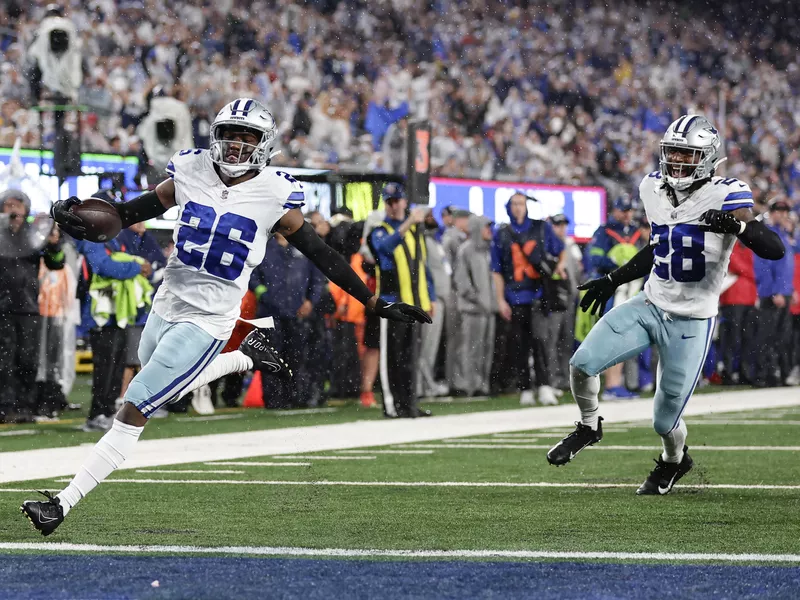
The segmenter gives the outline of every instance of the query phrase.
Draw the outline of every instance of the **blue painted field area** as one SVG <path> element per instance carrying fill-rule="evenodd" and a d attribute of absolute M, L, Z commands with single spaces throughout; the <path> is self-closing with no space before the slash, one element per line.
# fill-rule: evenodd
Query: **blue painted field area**
<path fill-rule="evenodd" d="M 471 562 L 392 562 L 325 560 L 154 556 L 22 555 L 0 555 L 0 599 L 149 599 L 300 598 L 304 600 L 344 598 L 535 598 L 540 600 L 634 598 L 796 598 L 800 584 L 800 568 L 792 567 L 625 565 L 618 564 Z M 159 587 L 151 587 L 154 580 L 159 580 Z"/>

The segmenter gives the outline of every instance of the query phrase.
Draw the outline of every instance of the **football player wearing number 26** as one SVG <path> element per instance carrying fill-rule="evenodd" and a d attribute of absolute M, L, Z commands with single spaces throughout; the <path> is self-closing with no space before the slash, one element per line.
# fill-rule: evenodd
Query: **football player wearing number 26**
<path fill-rule="evenodd" d="M 754 218 L 752 192 L 746 182 L 715 176 L 715 169 L 726 159 L 721 155 L 722 141 L 717 129 L 702 115 L 683 115 L 670 125 L 660 143 L 660 169 L 644 177 L 638 190 L 651 226 L 651 242 L 630 261 L 604 277 L 584 283 L 579 289 L 587 291 L 579 305 L 593 314 L 603 308 L 618 286 L 650 274 L 643 292 L 611 310 L 597 323 L 570 360 L 571 389 L 582 415 L 575 430 L 547 453 L 547 461 L 558 466 L 568 463 L 578 452 L 602 439 L 602 419 L 598 414 L 599 373 L 642 352 L 651 345 L 657 345 L 660 358 L 653 416 L 654 429 L 662 439 L 663 451 L 649 476 L 636 492 L 640 495 L 662 495 L 670 492 L 675 483 L 693 467 L 685 445 L 687 430 L 681 416 L 699 379 L 714 329 L 722 283 L 736 237 L 764 259 L 778 260 L 785 252 L 780 237 Z"/>
<path fill-rule="evenodd" d="M 285 172 L 264 171 L 271 158 L 277 130 L 272 114 L 261 104 L 253 99 L 240 98 L 223 107 L 212 124 L 210 150 L 184 150 L 174 155 L 167 168 L 169 178 L 150 191 L 128 202 L 115 205 L 124 227 L 159 216 L 175 205 L 180 209 L 174 233 L 175 249 L 168 262 L 140 343 L 139 356 L 143 366 L 130 385 L 112 427 L 96 445 L 69 485 L 55 497 L 45 493 L 47 501 L 25 501 L 21 510 L 43 535 L 50 535 L 76 503 L 129 457 L 149 417 L 158 409 L 190 388 L 233 372 L 262 367 L 262 362 L 277 370 L 281 367 L 259 330 L 250 334 L 238 352 L 219 354 L 233 330 L 253 269 L 261 263 L 269 237 L 277 231 L 316 265 L 323 274 L 381 318 L 431 323 L 426 312 L 404 303 L 386 303 L 373 294 L 339 254 L 322 241 L 303 217 L 304 192 L 302 185 Z M 81 219 L 68 209 L 82 201 L 74 197 L 54 204 L 51 213 L 63 230 L 79 239 L 85 231 Z"/>

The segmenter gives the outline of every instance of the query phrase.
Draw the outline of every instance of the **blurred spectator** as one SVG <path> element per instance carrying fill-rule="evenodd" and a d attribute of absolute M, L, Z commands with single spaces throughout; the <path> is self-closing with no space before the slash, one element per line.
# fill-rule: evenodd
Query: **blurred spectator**
<path fill-rule="evenodd" d="M 138 314 L 126 314 L 128 304 L 123 298 L 132 293 L 136 299 L 135 306 L 140 304 L 140 292 L 150 288 L 146 279 L 152 274 L 152 267 L 150 263 L 125 252 L 118 238 L 103 244 L 83 240 L 75 242 L 78 252 L 83 255 L 89 276 L 88 301 L 84 303 L 82 314 L 82 326 L 90 330 L 93 369 L 92 386 L 92 401 L 86 424 L 82 427 L 86 431 L 106 431 L 112 426 L 116 401 L 119 397 L 126 361 L 127 339 L 126 326 L 136 322 Z"/>
<path fill-rule="evenodd" d="M 495 315 L 498 307 L 490 265 L 490 247 L 493 234 L 489 218 L 472 215 L 469 219 L 470 234 L 468 240 L 460 247 L 456 260 L 453 278 L 453 287 L 461 325 L 457 345 L 449 350 L 456 355 L 456 369 L 454 375 L 454 387 L 457 392 L 464 392 L 467 396 L 480 395 L 489 395 L 494 338 Z"/>
<path fill-rule="evenodd" d="M 565 265 L 566 279 L 553 276 L 545 290 L 547 294 L 546 303 L 548 309 L 545 357 L 548 361 L 552 380 L 552 387 L 563 390 L 569 389 L 569 360 L 574 350 L 574 316 L 577 299 L 577 289 L 581 276 L 581 253 L 576 243 L 567 234 L 567 228 L 570 222 L 564 214 L 557 214 L 549 219 L 556 236 L 565 244 Z"/>
<path fill-rule="evenodd" d="M 754 253 L 738 240 L 733 249 L 726 277 L 723 283 L 724 290 L 720 297 L 720 305 L 719 346 L 722 354 L 718 370 L 721 374 L 723 384 L 730 385 L 750 382 L 753 375 L 755 352 L 757 346 L 755 336 L 757 292 L 754 269 Z"/>
<path fill-rule="evenodd" d="M 41 321 L 39 303 L 39 279 L 40 259 L 53 272 L 64 267 L 64 255 L 56 234 L 48 237 L 53 226 L 49 218 L 39 222 L 29 222 L 30 200 L 23 192 L 11 189 L 0 193 L 0 382 L 0 422 L 31 422 L 37 411 L 37 391 L 36 384 L 41 338 Z"/>
<path fill-rule="evenodd" d="M 450 223 L 441 236 L 441 244 L 444 256 L 445 269 L 449 271 L 452 277 L 453 269 L 459 248 L 467 239 L 469 232 L 469 220 L 471 213 L 462 209 L 454 208 L 449 211 Z M 445 299 L 445 320 L 444 324 L 446 353 L 445 358 L 445 378 L 447 383 L 451 388 L 455 388 L 455 380 L 457 353 L 453 350 L 458 347 L 461 326 L 460 319 L 460 314 L 457 308 L 455 295 L 449 294 Z"/>
<path fill-rule="evenodd" d="M 441 347 L 443 327 L 447 317 L 447 311 L 451 304 L 451 287 L 452 269 L 445 257 L 443 246 L 437 239 L 440 229 L 431 211 L 428 211 L 424 219 L 427 254 L 427 267 L 431 274 L 436 298 L 433 302 L 433 310 L 432 325 L 421 328 L 421 346 L 418 371 L 417 392 L 420 397 L 441 396 L 448 394 L 449 385 L 436 379 L 437 358 Z"/>
<path fill-rule="evenodd" d="M 567 275 L 564 270 L 565 255 L 563 242 L 557 237 L 549 223 L 529 218 L 527 205 L 528 197 L 519 191 L 512 195 L 506 207 L 511 222 L 500 227 L 495 234 L 491 250 L 492 268 L 500 316 L 511 325 L 510 331 L 509 358 L 512 362 L 521 405 L 533 405 L 535 401 L 531 385 L 530 360 L 533 353 L 539 404 L 549 405 L 557 403 L 545 355 L 544 341 L 546 316 L 542 307 L 542 276 L 550 277 L 554 273 L 563 278 Z"/>
<path fill-rule="evenodd" d="M 401 174 L 406 172 L 407 151 L 408 137 L 408 120 L 407 115 L 390 125 L 383 139 L 382 146 L 382 171 L 394 174 Z"/>
<path fill-rule="evenodd" d="M 39 309 L 42 323 L 39 344 L 39 366 L 36 378 L 37 386 L 37 414 L 44 419 L 53 418 L 68 405 L 64 391 L 64 384 L 68 377 L 67 370 L 74 369 L 74 357 L 71 364 L 65 360 L 73 354 L 65 351 L 65 329 L 73 322 L 69 319 L 75 300 L 75 276 L 68 264 L 64 263 L 60 269 L 51 270 L 42 258 L 39 271 Z M 60 229 L 54 228 L 47 240 L 48 246 L 55 248 L 60 244 Z"/>
<path fill-rule="evenodd" d="M 145 224 L 141 221 L 120 232 L 116 239 L 120 242 L 122 251 L 144 259 L 150 263 L 152 271 L 151 280 L 155 287 L 161 281 L 166 263 L 160 246 L 152 233 L 147 231 Z M 120 392 L 116 404 L 121 407 L 125 393 L 129 384 L 133 377 L 141 368 L 141 363 L 138 356 L 138 348 L 149 311 L 141 310 L 137 316 L 135 322 L 125 328 L 126 336 L 125 367 Z"/>
<path fill-rule="evenodd" d="M 642 238 L 642 232 L 633 219 L 633 204 L 629 196 L 626 194 L 614 200 L 612 214 L 607 224 L 598 228 L 586 249 L 587 263 L 591 278 L 603 277 L 628 261 L 649 241 L 647 237 Z M 601 398 L 606 401 L 634 399 L 638 397 L 637 393 L 629 391 L 624 382 L 623 371 L 625 365 L 621 363 L 613 366 L 605 371 L 605 388 Z M 639 292 L 642 288 L 643 280 L 639 280 L 620 286 L 614 297 L 609 302 L 606 310 L 624 302 Z M 588 313 L 579 312 L 577 319 L 593 320 Z"/>
<path fill-rule="evenodd" d="M 276 234 L 268 243 L 262 264 L 253 271 L 249 287 L 255 294 L 258 302 L 257 317 L 273 316 L 276 327 L 268 332 L 272 345 L 293 371 L 293 379 L 287 380 L 262 373 L 263 398 L 266 408 L 285 408 L 306 406 L 314 392 L 312 388 L 312 347 L 310 319 L 315 306 L 319 302 L 325 282 L 324 277 L 308 259 L 290 245 L 282 235 Z"/>
<path fill-rule="evenodd" d="M 360 400 L 363 408 L 374 408 L 378 406 L 374 396 L 374 388 L 379 368 L 380 348 L 380 318 L 369 312 L 365 318 L 363 343 L 364 348 L 361 360 L 361 393 Z M 377 270 L 376 259 L 370 247 L 369 240 L 372 231 L 382 223 L 385 216 L 384 211 L 372 211 L 366 218 L 362 235 L 362 243 L 358 253 L 363 257 L 362 267 L 367 277 L 366 282 L 371 291 L 377 292 Z"/>
<path fill-rule="evenodd" d="M 371 232 L 368 240 L 372 254 L 376 257 L 378 286 L 377 292 L 382 299 L 388 302 L 400 301 L 415 305 L 430 313 L 435 295 L 426 261 L 427 251 L 422 226 L 426 212 L 424 208 L 416 207 L 407 214 L 408 204 L 403 186 L 390 182 L 383 188 L 382 195 L 386 209 L 385 220 Z M 393 321 L 380 320 L 381 364 L 380 372 L 385 416 L 392 418 L 413 418 L 430 415 L 430 411 L 420 409 L 417 405 L 418 398 L 416 385 L 417 367 L 420 345 L 418 324 Z"/>
<path fill-rule="evenodd" d="M 770 228 L 780 236 L 786 248 L 785 256 L 778 261 L 770 261 L 754 256 L 754 264 L 755 278 L 759 300 L 758 323 L 758 346 L 759 350 L 753 384 L 758 387 L 770 387 L 782 385 L 790 371 L 789 354 L 779 349 L 789 346 L 791 332 L 788 307 L 793 294 L 794 262 L 793 246 L 787 232 L 791 207 L 788 202 L 779 198 L 769 204 Z"/>

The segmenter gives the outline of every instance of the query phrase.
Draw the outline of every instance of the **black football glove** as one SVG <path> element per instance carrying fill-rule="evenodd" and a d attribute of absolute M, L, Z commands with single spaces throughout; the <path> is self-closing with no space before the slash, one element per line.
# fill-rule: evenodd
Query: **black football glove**
<path fill-rule="evenodd" d="M 586 291 L 580 301 L 580 308 L 585 312 L 589 312 L 592 316 L 596 313 L 603 314 L 606 305 L 609 299 L 613 296 L 618 285 L 613 282 L 610 275 L 606 276 L 586 282 L 578 287 L 578 290 Z"/>
<path fill-rule="evenodd" d="M 704 231 L 722 234 L 740 235 L 743 231 L 743 222 L 738 219 L 729 211 L 724 211 L 715 209 L 711 209 L 701 215 L 700 220 L 702 222 L 708 223 L 708 226 L 699 227 Z"/>
<path fill-rule="evenodd" d="M 80 240 L 84 239 L 86 231 L 81 218 L 70 211 L 71 207 L 82 204 L 82 202 L 79 198 L 72 196 L 65 200 L 57 201 L 51 206 L 50 215 L 59 226 L 61 230 L 65 232 L 74 238 Z"/>
<path fill-rule="evenodd" d="M 400 302 L 389 303 L 379 298 L 376 303 L 373 313 L 382 318 L 390 320 L 408 323 L 418 322 L 430 324 L 432 320 L 426 312 L 415 306 Z"/>

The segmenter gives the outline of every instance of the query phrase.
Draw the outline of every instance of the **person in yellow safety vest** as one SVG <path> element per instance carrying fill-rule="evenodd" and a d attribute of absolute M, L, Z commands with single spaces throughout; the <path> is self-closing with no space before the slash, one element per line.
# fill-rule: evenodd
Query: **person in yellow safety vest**
<path fill-rule="evenodd" d="M 431 314 L 435 296 L 430 273 L 426 265 L 427 249 L 423 233 L 423 222 L 427 213 L 427 209 L 417 207 L 408 212 L 408 204 L 403 186 L 396 183 L 388 183 L 381 192 L 387 210 L 385 220 L 370 233 L 368 240 L 369 247 L 377 261 L 377 294 L 387 302 L 403 302 L 414 305 Z M 430 411 L 418 409 L 416 393 L 417 361 L 419 350 L 419 333 L 415 323 L 380 323 L 380 362 L 379 367 L 385 416 L 390 418 L 430 416 Z"/>

